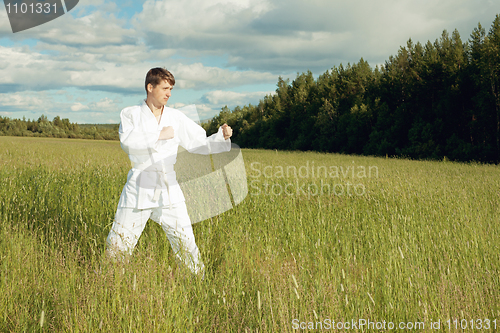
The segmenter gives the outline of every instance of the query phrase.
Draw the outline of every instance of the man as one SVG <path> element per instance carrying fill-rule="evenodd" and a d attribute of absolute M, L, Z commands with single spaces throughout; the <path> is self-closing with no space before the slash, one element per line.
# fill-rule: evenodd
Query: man
<path fill-rule="evenodd" d="M 174 76 L 165 68 L 153 68 L 147 73 L 145 85 L 147 96 L 146 100 L 140 105 L 125 108 L 121 112 L 121 120 L 119 134 L 122 149 L 129 155 L 132 165 L 120 198 L 114 222 L 107 238 L 107 255 L 114 257 L 121 252 L 131 254 L 149 218 L 158 223 L 164 230 L 178 259 L 182 262 L 195 274 L 203 273 L 204 268 L 194 236 L 190 219 L 188 215 L 183 194 L 177 182 L 173 166 L 176 161 L 178 146 L 180 145 L 191 153 L 207 154 L 229 151 L 231 146 L 232 129 L 226 124 L 220 127 L 218 132 L 207 138 L 205 130 L 181 112 L 166 106 L 175 82 Z"/>

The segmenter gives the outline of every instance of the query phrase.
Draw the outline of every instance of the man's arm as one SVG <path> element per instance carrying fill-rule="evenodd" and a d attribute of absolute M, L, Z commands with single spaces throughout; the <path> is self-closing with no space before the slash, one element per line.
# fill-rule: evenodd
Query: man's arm
<path fill-rule="evenodd" d="M 181 146 L 190 152 L 193 153 L 206 155 L 212 153 L 217 153 L 230 151 L 231 147 L 231 142 L 229 138 L 232 134 L 231 128 L 226 124 L 220 127 L 218 132 L 207 138 L 205 130 L 200 126 L 183 114 L 181 114 L 181 125 L 179 128 L 179 133 L 175 134 L 179 137 Z"/>

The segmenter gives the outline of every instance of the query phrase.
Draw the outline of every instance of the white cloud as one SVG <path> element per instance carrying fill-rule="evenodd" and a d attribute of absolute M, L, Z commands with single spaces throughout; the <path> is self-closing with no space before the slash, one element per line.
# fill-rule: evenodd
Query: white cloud
<path fill-rule="evenodd" d="M 9 23 L 7 14 L 2 6 L 0 15 L 2 18 L 0 25 L 0 33 L 5 34 L 13 40 L 35 39 L 44 42 L 56 44 L 75 45 L 121 45 L 125 44 L 136 43 L 137 39 L 128 37 L 134 35 L 135 31 L 124 28 L 125 24 L 125 20 L 116 18 L 114 13 L 118 11 L 116 4 L 111 2 L 105 3 L 102 1 L 80 1 L 78 5 L 69 13 L 61 16 L 56 19 L 32 28 L 13 34 Z M 80 17 L 75 17 L 73 14 L 78 11 L 85 12 L 85 6 L 94 5 L 99 6 L 99 10 L 94 10 Z"/>
<path fill-rule="evenodd" d="M 124 106 L 116 96 L 135 98 L 144 95 L 144 76 L 151 67 L 165 66 L 173 72 L 177 80 L 176 89 L 183 89 L 182 102 L 196 101 L 201 116 L 216 113 L 226 104 L 232 108 L 236 105 L 256 104 L 267 92 L 236 92 L 236 87 L 249 87 L 249 91 L 264 90 L 276 83 L 278 75 L 293 77 L 289 73 L 303 72 L 309 69 L 318 74 L 341 63 L 356 62 L 362 57 L 372 65 L 384 62 L 411 38 L 422 43 L 439 38 L 443 29 L 450 31 L 457 28 L 465 41 L 479 21 L 487 29 L 500 9 L 500 2 L 488 0 L 443 0 L 438 2 L 429 0 L 355 0 L 351 1 L 329 0 L 312 0 L 308 2 L 291 0 L 146 0 L 142 11 L 130 19 L 131 13 L 124 11 L 125 4 L 109 0 L 82 0 L 71 13 L 35 28 L 12 35 L 4 7 L 0 5 L 0 86 L 4 94 L 0 94 L 0 112 L 29 110 L 47 114 L 63 111 L 84 121 L 93 122 L 90 112 L 97 112 L 102 122 L 111 119 L 110 112 L 117 112 Z M 73 88 L 69 94 L 42 93 L 48 91 Z M 141 6 L 134 2 L 134 9 Z M 93 93 L 84 95 L 85 90 Z"/>
<path fill-rule="evenodd" d="M 227 106 L 228 108 L 233 109 L 237 106 L 242 106 L 250 104 L 256 105 L 262 99 L 267 95 L 274 95 L 275 91 L 245 92 L 224 91 L 220 90 L 215 90 L 204 94 L 196 103 L 196 107 L 200 118 L 202 120 L 208 119 L 213 117 L 219 113 L 223 107 Z M 177 105 L 173 106 L 177 108 Z"/>
<path fill-rule="evenodd" d="M 17 109 L 32 110 L 45 109 L 52 100 L 52 98 L 45 93 L 23 92 L 24 93 L 4 94 L 0 94 L 0 109 Z"/>
<path fill-rule="evenodd" d="M 204 95 L 202 99 L 208 101 L 210 104 L 222 106 L 226 105 L 231 106 L 242 105 L 240 106 L 246 105 L 251 103 L 254 104 L 265 97 L 267 95 L 271 95 L 275 93 L 274 91 L 262 92 L 255 92 L 243 93 L 231 91 L 227 91 L 215 90 L 217 91 L 212 91 Z"/>
<path fill-rule="evenodd" d="M 207 117 L 205 116 L 208 111 L 209 115 L 214 113 L 213 109 L 202 104 L 191 104 L 187 105 L 183 103 L 175 103 L 171 105 L 168 106 L 170 107 L 181 110 L 182 112 L 192 120 L 199 123 L 201 119 L 202 120 L 206 119 Z"/>
<path fill-rule="evenodd" d="M 135 26 L 141 29 L 149 46 L 160 49 L 166 44 L 184 56 L 205 54 L 210 55 L 228 56 L 228 65 L 239 68 L 278 73 L 311 70 L 318 73 L 341 63 L 356 62 L 362 57 L 372 63 L 379 63 L 396 53 L 401 45 L 405 45 L 408 38 L 425 43 L 429 40 L 434 41 L 445 28 L 450 32 L 457 27 L 465 40 L 479 20 L 488 26 L 494 18 L 493 13 L 500 11 L 500 4 L 485 0 L 474 2 L 466 0 L 421 1 L 409 0 L 385 0 L 381 1 L 361 0 L 347 1 L 333 0 L 314 0 L 307 2 L 296 0 L 243 1 L 213 0 L 188 0 L 181 2 L 170 0 L 147 0 L 144 6 L 144 11 L 136 16 Z"/>
<path fill-rule="evenodd" d="M 144 77 L 152 65 L 146 62 L 126 63 L 120 65 L 107 59 L 100 59 L 99 55 L 80 52 L 72 53 L 72 58 L 65 53 L 58 55 L 52 55 L 34 51 L 27 46 L 15 47 L 6 47 L 0 46 L 0 62 L 3 66 L 0 82 L 8 91 L 17 91 L 27 89 L 39 90 L 60 89 L 64 87 L 78 87 L 84 89 L 100 90 L 125 93 L 143 93 Z M 184 64 L 177 62 L 168 67 L 177 78 L 177 87 L 187 89 L 225 88 L 251 84 L 266 83 L 274 83 L 277 78 L 274 74 L 251 71 L 237 71 L 204 65 L 200 63 L 190 64 Z M 120 57 L 130 57 L 143 51 L 132 50 L 131 54 L 122 53 Z"/>
<path fill-rule="evenodd" d="M 291 0 L 186 0 L 181 2 L 172 0 L 146 0 L 142 11 L 131 20 L 134 28 L 125 28 L 129 22 L 114 15 L 121 10 L 117 3 L 100 1 L 81 1 L 76 8 L 86 14 L 81 16 L 65 15 L 51 22 L 18 34 L 10 34 L 9 38 L 16 40 L 31 38 L 38 41 L 37 46 L 24 52 L 20 59 L 22 63 L 40 67 L 37 71 L 43 73 L 44 78 L 51 78 L 43 68 L 64 72 L 66 79 L 55 73 L 54 80 L 82 87 L 103 87 L 108 90 L 121 89 L 130 91 L 136 88 L 150 65 L 166 66 L 175 70 L 181 88 L 202 89 L 206 85 L 212 88 L 222 89 L 251 82 L 275 82 L 277 74 L 305 71 L 309 69 L 318 74 L 341 63 L 356 62 L 362 57 L 372 64 L 383 62 L 410 38 L 424 43 L 439 37 L 443 29 L 459 28 L 465 40 L 480 19 L 485 27 L 493 20 L 492 13 L 500 11 L 500 4 L 485 0 L 474 3 L 466 0 L 444 1 L 385 0 L 381 1 L 357 0 L 349 2 L 334 0 L 314 0 L 307 2 Z M 228 66 L 248 70 L 242 74 L 198 60 L 207 57 L 225 57 Z M 96 4 L 99 10 L 85 11 Z M 16 77 L 16 82 L 23 78 L 20 72 Z M 8 62 L 0 61 L 2 68 Z M 40 62 L 33 63 L 35 56 Z"/>
<path fill-rule="evenodd" d="M 121 108 L 118 105 L 116 100 L 112 100 L 109 98 L 104 98 L 100 100 L 99 101 L 90 103 L 88 106 L 89 109 L 97 111 L 106 112 L 115 112 Z"/>
<path fill-rule="evenodd" d="M 176 85 L 184 89 L 205 89 L 209 87 L 233 87 L 242 85 L 274 82 L 278 79 L 275 75 L 268 73 L 264 73 L 253 71 L 235 71 L 213 67 L 204 66 L 201 62 L 188 65 L 178 64 L 171 66 L 171 70 L 179 80 L 176 80 Z"/>
<path fill-rule="evenodd" d="M 75 111 L 76 112 L 89 109 L 90 108 L 86 105 L 81 104 L 83 103 L 77 103 L 75 104 L 70 107 L 71 109 L 71 111 Z"/>
<path fill-rule="evenodd" d="M 163 34 L 182 38 L 194 34 L 204 33 L 209 35 L 216 34 L 225 34 L 235 29 L 239 31 L 248 22 L 271 9 L 272 6 L 270 2 L 265 0 L 186 0 L 182 1 L 170 0 L 157 1 L 153 0 L 148 0 L 143 4 L 144 11 L 137 16 L 136 26 L 140 25 L 142 29 Z"/>
<path fill-rule="evenodd" d="M 196 104 L 197 109 L 199 117 L 200 120 L 203 121 L 212 118 L 219 113 L 221 109 L 219 108 L 215 108 L 211 105 L 203 104 Z"/>

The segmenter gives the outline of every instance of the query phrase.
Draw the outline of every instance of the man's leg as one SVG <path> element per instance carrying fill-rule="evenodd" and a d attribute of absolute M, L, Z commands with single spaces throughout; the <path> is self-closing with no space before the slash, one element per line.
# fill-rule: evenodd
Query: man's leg
<path fill-rule="evenodd" d="M 204 265 L 201 260 L 199 250 L 196 244 L 191 223 L 185 203 L 181 203 L 172 205 L 172 208 L 164 207 L 157 210 L 153 213 L 151 218 L 161 225 L 169 240 L 172 248 L 178 259 L 182 262 L 195 274 L 203 274 L 204 269 Z"/>
<path fill-rule="evenodd" d="M 127 253 L 131 255 L 136 244 L 145 227 L 146 224 L 151 214 L 151 210 L 142 210 L 131 208 L 121 208 L 119 207 L 116 212 L 115 219 L 106 241 L 106 254 L 110 257 L 115 257 L 119 254 Z"/>

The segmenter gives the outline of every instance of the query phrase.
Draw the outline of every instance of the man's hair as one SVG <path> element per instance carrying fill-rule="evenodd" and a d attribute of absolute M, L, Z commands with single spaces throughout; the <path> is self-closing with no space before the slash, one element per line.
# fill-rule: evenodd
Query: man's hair
<path fill-rule="evenodd" d="M 152 84 L 153 88 L 155 87 L 163 81 L 165 80 L 172 86 L 176 85 L 175 84 L 175 79 L 172 73 L 165 68 L 153 68 L 148 71 L 148 72 L 146 76 L 145 85 L 146 92 L 147 92 L 147 88 L 150 83 Z"/>

